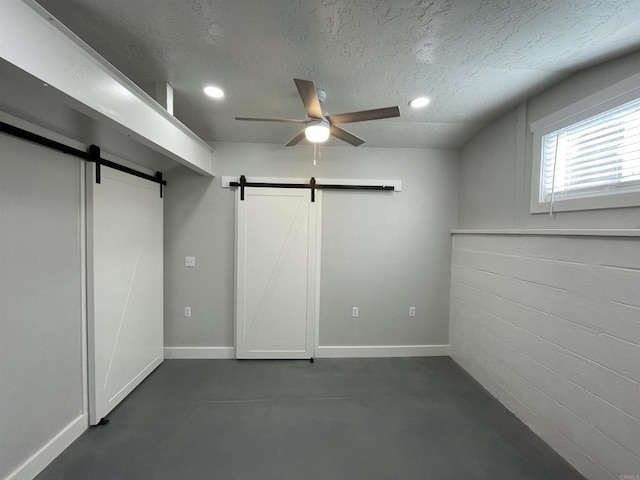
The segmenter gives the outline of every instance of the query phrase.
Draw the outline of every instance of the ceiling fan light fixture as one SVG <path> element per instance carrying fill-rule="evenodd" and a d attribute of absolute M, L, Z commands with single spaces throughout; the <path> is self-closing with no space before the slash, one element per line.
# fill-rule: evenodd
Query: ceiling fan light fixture
<path fill-rule="evenodd" d="M 214 86 L 206 86 L 204 89 L 204 93 L 210 97 L 214 98 L 219 99 L 224 97 L 224 92 L 221 88 Z"/>
<path fill-rule="evenodd" d="M 307 140 L 313 143 L 322 143 L 327 141 L 330 135 L 330 130 L 328 120 L 321 119 L 309 123 L 305 130 L 305 136 Z"/>
<path fill-rule="evenodd" d="M 338 125 L 345 123 L 351 123 L 399 117 L 401 112 L 398 106 L 394 106 L 330 115 L 322 111 L 321 103 L 326 97 L 326 92 L 316 87 L 313 81 L 294 78 L 294 82 L 305 109 L 306 119 L 267 118 L 235 117 L 238 121 L 251 121 L 272 122 L 304 124 L 305 127 L 286 143 L 287 148 L 296 145 L 305 138 L 315 146 L 319 143 L 325 142 L 331 136 L 356 147 L 366 142 Z"/>
<path fill-rule="evenodd" d="M 429 104 L 430 103 L 430 99 L 426 97 L 422 96 L 424 97 L 417 97 L 411 100 L 409 103 L 410 106 L 415 109 L 423 108 Z"/>

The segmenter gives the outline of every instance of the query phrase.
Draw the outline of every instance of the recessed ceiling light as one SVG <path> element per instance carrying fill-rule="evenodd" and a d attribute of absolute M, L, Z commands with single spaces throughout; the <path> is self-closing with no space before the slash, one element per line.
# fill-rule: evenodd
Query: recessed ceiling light
<path fill-rule="evenodd" d="M 408 103 L 411 107 L 416 109 L 424 107 L 430 103 L 430 99 L 426 97 L 418 97 L 413 99 Z"/>
<path fill-rule="evenodd" d="M 218 87 L 214 86 L 208 86 L 204 88 L 204 93 L 209 96 L 213 98 L 219 99 L 224 97 L 224 93 L 223 90 Z"/>

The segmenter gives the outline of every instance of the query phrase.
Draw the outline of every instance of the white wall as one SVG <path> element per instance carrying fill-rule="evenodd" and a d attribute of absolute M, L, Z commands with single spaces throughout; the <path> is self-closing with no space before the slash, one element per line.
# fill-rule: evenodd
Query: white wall
<path fill-rule="evenodd" d="M 219 143 L 215 147 L 215 174 L 222 175 L 401 179 L 404 189 L 401 193 L 324 191 L 320 320 L 320 344 L 326 346 L 364 346 L 439 345 L 448 343 L 448 313 L 450 241 L 449 230 L 456 224 L 458 152 L 420 149 L 381 149 L 345 147 L 325 147 L 317 167 L 312 167 L 312 147 L 303 145 L 290 149 L 276 145 Z M 165 198 L 165 344 L 169 347 L 233 347 L 235 191 L 220 187 L 220 178 L 210 179 L 198 177 L 182 168 L 168 173 L 169 186 Z M 196 255 L 197 268 L 184 268 L 184 255 Z M 192 306 L 192 318 L 183 318 L 183 306 Z M 351 318 L 352 305 L 360 306 L 360 318 Z M 416 305 L 416 318 L 408 318 L 409 305 Z"/>
<path fill-rule="evenodd" d="M 5 478 L 63 430 L 78 420 L 84 413 L 82 376 L 80 226 L 80 163 L 77 159 L 50 151 L 0 134 L 0 465 L 0 478 Z"/>
<path fill-rule="evenodd" d="M 455 234 L 453 240 L 451 306 L 451 355 L 458 363 L 589 479 L 616 479 L 640 473 L 640 306 L 637 293 L 640 289 L 640 237 L 613 237 L 602 229 L 640 229 L 640 208 L 615 209 L 535 215 L 529 214 L 532 144 L 529 123 L 640 71 L 640 54 L 633 54 L 581 72 L 557 85 L 493 122 L 463 148 L 461 160 L 459 229 L 509 229 L 515 235 L 493 234 Z M 549 235 L 549 229 L 593 229 L 592 236 Z"/>
<path fill-rule="evenodd" d="M 69 106 L 69 99 L 51 87 L 44 87 L 41 81 L 29 75 L 0 58 L 0 83 L 2 87 L 0 94 L 0 111 L 14 116 L 55 133 L 75 140 L 85 145 L 96 144 L 102 148 L 103 153 L 109 154 L 153 170 L 163 170 L 174 166 L 176 162 L 163 156 L 123 134 Z M 3 119 L 8 123 L 16 123 L 12 120 Z"/>
<path fill-rule="evenodd" d="M 32 478 L 87 428 L 82 352 L 83 344 L 82 279 L 86 274 L 81 264 L 82 228 L 81 160 L 0 133 L 0 479 L 20 480 Z M 174 162 L 72 109 L 35 79 L 8 66 L 0 58 L 0 120 L 78 148 L 84 148 L 87 143 L 97 143 L 108 158 L 151 173 L 146 167 L 160 169 Z"/>
<path fill-rule="evenodd" d="M 619 81 L 640 72 L 640 53 L 635 53 L 586 70 L 571 77 L 530 100 L 519 109 L 513 109 L 490 124 L 462 148 L 461 160 L 459 228 L 538 228 L 547 229 L 570 228 L 640 228 L 640 208 L 628 208 L 573 212 L 557 212 L 552 219 L 546 214 L 530 214 L 531 171 L 532 161 L 532 135 L 529 127 L 531 123 Z"/>
<path fill-rule="evenodd" d="M 2 0 L 3 15 L 0 19 L 0 58 L 42 81 L 38 87 L 59 91 L 74 108 L 85 113 L 99 124 L 121 132 L 165 156 L 204 174 L 211 174 L 211 152 L 210 147 L 178 121 L 156 102 L 152 100 L 130 80 L 87 45 L 35 1 Z"/>

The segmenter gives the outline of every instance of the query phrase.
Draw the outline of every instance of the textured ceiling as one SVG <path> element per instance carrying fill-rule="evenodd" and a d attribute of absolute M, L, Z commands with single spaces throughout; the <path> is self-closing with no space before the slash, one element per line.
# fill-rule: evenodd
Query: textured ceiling
<path fill-rule="evenodd" d="M 461 0 L 187 0 L 38 0 L 41 5 L 140 86 L 167 80 L 175 89 L 175 115 L 205 140 L 284 143 L 298 131 L 300 125 L 235 122 L 233 116 L 304 117 L 304 112 L 292 78 L 312 79 L 329 94 L 323 108 L 331 114 L 399 104 L 402 117 L 350 125 L 346 128 L 367 140 L 366 146 L 447 148 L 460 146 L 489 120 L 543 87 L 585 66 L 640 48 L 640 0 L 549 0 L 543 1 Z M 211 100 L 201 93 L 206 84 L 218 84 L 227 94 L 222 101 Z M 411 111 L 406 102 L 423 93 L 433 100 L 425 110 Z"/>

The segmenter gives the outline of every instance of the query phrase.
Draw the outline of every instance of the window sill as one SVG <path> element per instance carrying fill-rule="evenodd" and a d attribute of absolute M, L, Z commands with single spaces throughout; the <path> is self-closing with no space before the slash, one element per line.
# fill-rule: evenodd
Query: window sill
<path fill-rule="evenodd" d="M 593 210 L 606 209 L 640 207 L 640 192 L 635 192 L 631 192 L 597 195 L 587 197 L 556 200 L 553 205 L 553 212 L 563 212 Z M 530 205 L 530 214 L 550 213 L 551 208 L 551 202 L 537 202 L 533 200 Z"/>
<path fill-rule="evenodd" d="M 640 229 L 453 229 L 450 234 L 465 235 L 509 235 L 538 236 L 578 236 L 601 237 L 640 237 Z"/>

